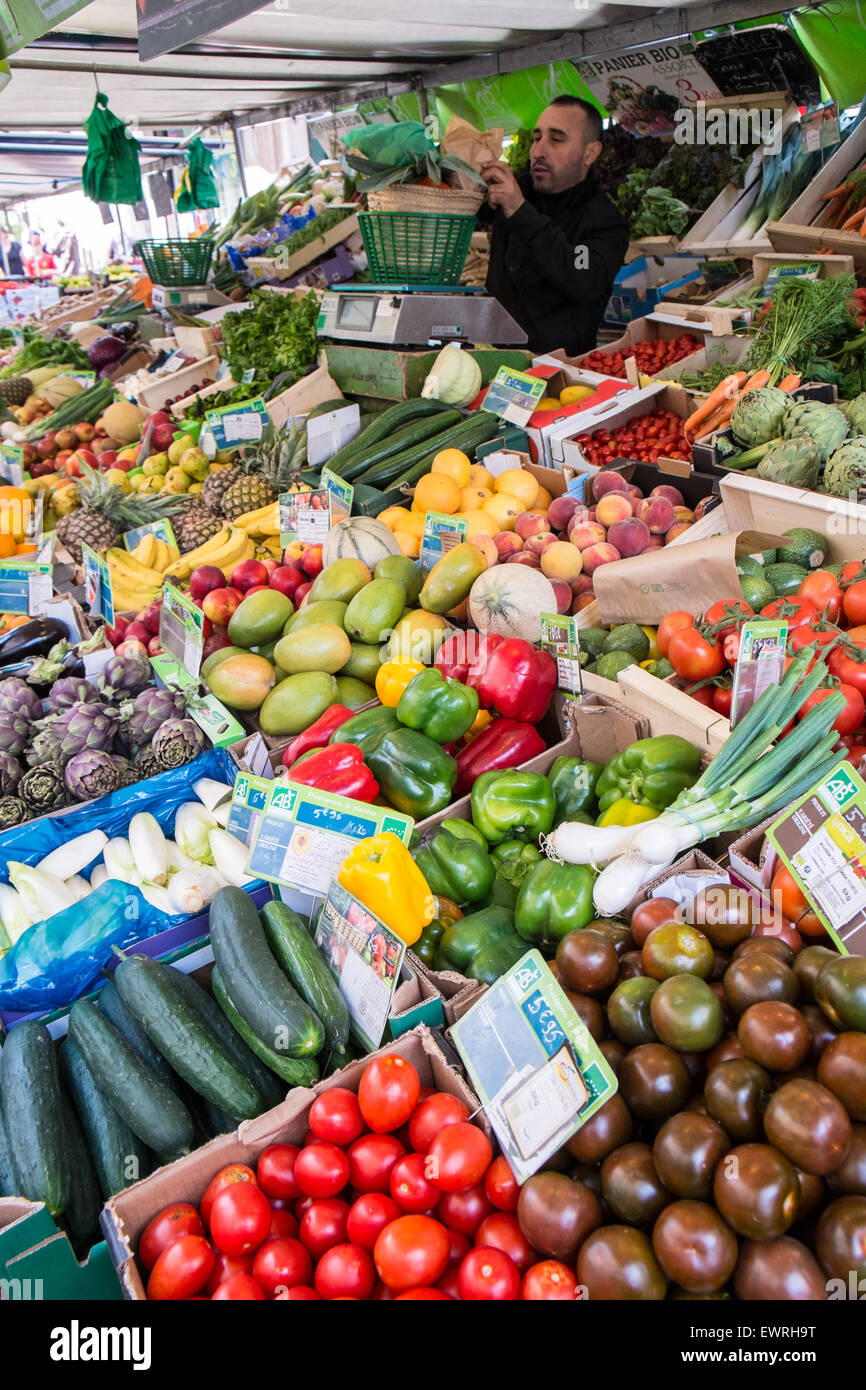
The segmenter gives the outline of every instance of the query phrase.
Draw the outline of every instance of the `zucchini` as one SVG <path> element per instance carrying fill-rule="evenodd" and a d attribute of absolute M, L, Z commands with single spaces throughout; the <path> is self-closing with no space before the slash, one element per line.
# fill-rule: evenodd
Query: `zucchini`
<path fill-rule="evenodd" d="M 100 993 L 96 1001 L 96 1006 L 148 1064 L 159 1078 L 174 1089 L 177 1081 L 176 1075 L 165 1058 L 153 1044 L 145 1031 L 134 1016 L 127 1010 L 121 999 L 114 980 L 107 983 Z"/>
<path fill-rule="evenodd" d="M 15 1173 L 5 1126 L 2 1115 L 2 1107 L 0 1107 L 0 1196 L 18 1196 L 18 1180 Z"/>
<path fill-rule="evenodd" d="M 256 1035 L 239 1013 L 229 997 L 219 970 L 215 967 L 212 975 L 211 982 L 215 997 L 230 1023 L 263 1063 L 283 1079 L 291 1087 L 313 1085 L 319 1076 L 319 1068 L 315 1059 L 308 1058 L 296 1059 L 268 1048 Z"/>
<path fill-rule="evenodd" d="M 350 1018 L 346 1002 L 330 969 L 299 915 L 283 902 L 272 900 L 264 905 L 261 914 L 265 935 L 278 962 L 302 996 L 323 1022 L 327 1042 L 332 1049 L 344 1050 L 349 1036 Z"/>
<path fill-rule="evenodd" d="M 61 1093 L 55 1048 L 47 1029 L 41 1024 L 29 1020 L 15 1027 L 5 1040 L 0 1061 L 0 1096 L 13 1169 L 18 1181 L 18 1195 L 44 1203 L 56 1217 L 65 1209 L 70 1197 L 71 1173 L 60 1109 Z"/>
<path fill-rule="evenodd" d="M 211 904 L 209 918 L 211 941 L 216 966 L 230 991 L 236 1009 L 262 1043 L 274 1051 L 294 1058 L 315 1056 L 324 1046 L 324 1029 L 319 1018 L 294 989 L 280 969 L 270 949 L 256 908 L 248 894 L 233 885 L 218 890 Z"/>
<path fill-rule="evenodd" d="M 81 1049 L 89 1067 L 106 1098 L 133 1132 L 149 1147 L 161 1155 L 173 1157 L 191 1148 L 194 1135 L 193 1120 L 187 1108 L 173 1091 L 161 1081 L 115 1027 L 87 1001 L 81 1000 L 73 1004 L 69 1012 L 68 1035 Z"/>
<path fill-rule="evenodd" d="M 133 1133 L 109 1103 L 98 1086 L 79 1048 L 68 1035 L 60 1049 L 60 1066 L 76 1110 L 94 1166 L 103 1198 L 107 1200 L 117 1192 L 146 1176 L 151 1168 L 151 1153 Z"/>
<path fill-rule="evenodd" d="M 205 1023 L 218 1038 L 237 1066 L 248 1078 L 261 1097 L 261 1110 L 270 1109 L 281 1103 L 285 1096 L 285 1091 L 269 1068 L 263 1064 L 231 1025 L 216 1001 L 208 992 L 180 970 L 175 970 L 176 983 L 190 1006 L 196 1010 Z"/>
<path fill-rule="evenodd" d="M 448 408 L 421 420 L 415 420 L 390 434 L 384 439 L 369 446 L 359 461 L 350 465 L 353 471 L 361 473 L 376 466 L 384 466 L 388 459 L 409 447 L 442 433 L 444 429 L 456 425 L 461 418 L 459 411 Z"/>
<path fill-rule="evenodd" d="M 397 430 L 412 420 L 434 415 L 448 409 L 444 403 L 419 398 L 397 403 L 381 412 L 358 436 L 340 449 L 328 462 L 329 469 L 348 482 L 362 467 L 361 461 L 365 459 L 371 446 L 389 437 Z M 347 468 L 354 468 L 354 472 L 346 472 Z"/>
<path fill-rule="evenodd" d="M 70 1099 L 65 1092 L 61 1091 L 61 1112 L 66 1146 L 69 1157 L 71 1178 L 69 1200 L 63 1214 L 64 1223 L 73 1238 L 82 1239 L 90 1236 L 98 1230 L 102 1201 L 95 1170 L 80 1123 Z"/>
<path fill-rule="evenodd" d="M 264 1100 L 255 1085 L 238 1067 L 216 1034 L 203 1019 L 199 1011 L 189 1003 L 183 988 L 177 984 L 177 971 L 146 956 L 134 955 L 120 960 L 115 972 L 115 981 L 123 1002 L 185 1082 L 219 1108 L 243 1118 L 253 1118 L 264 1109 Z"/>

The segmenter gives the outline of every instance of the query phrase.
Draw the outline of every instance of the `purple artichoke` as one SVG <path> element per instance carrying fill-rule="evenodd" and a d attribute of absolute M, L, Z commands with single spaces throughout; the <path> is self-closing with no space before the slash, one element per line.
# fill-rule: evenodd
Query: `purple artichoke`
<path fill-rule="evenodd" d="M 163 723 L 154 735 L 151 745 L 156 760 L 163 771 L 176 768 L 188 762 L 205 748 L 206 741 L 204 733 L 191 719 L 172 718 Z"/>
<path fill-rule="evenodd" d="M 25 748 L 30 740 L 32 729 L 32 723 L 28 715 L 0 709 L 0 750 L 14 757 L 20 754 Z"/>
<path fill-rule="evenodd" d="M 83 702 L 71 706 L 54 717 L 47 730 L 59 745 L 61 758 L 65 763 L 78 753 L 86 749 L 110 750 L 117 732 L 119 721 L 119 713 L 110 706 L 100 703 Z"/>
<path fill-rule="evenodd" d="M 139 692 L 134 701 L 123 707 L 120 734 L 123 741 L 133 752 L 149 743 L 161 725 L 170 719 L 182 718 L 186 710 L 186 698 L 180 692 L 151 686 Z"/>
<path fill-rule="evenodd" d="M 42 702 L 32 687 L 19 677 L 11 676 L 0 680 L 0 711 L 18 714 L 32 721 L 40 719 L 42 715 Z"/>
<path fill-rule="evenodd" d="M 143 652 L 112 656 L 103 669 L 98 679 L 99 689 L 103 698 L 110 698 L 115 694 L 134 695 L 153 683 L 153 672 L 148 658 Z"/>
<path fill-rule="evenodd" d="M 54 683 L 48 697 L 48 704 L 51 712 L 57 712 L 70 707 L 74 704 L 95 701 L 99 700 L 99 694 L 93 685 L 85 679 L 77 677 L 64 677 Z"/>
<path fill-rule="evenodd" d="M 19 788 L 20 798 L 33 815 L 38 815 L 48 813 L 67 804 L 68 800 L 64 783 L 63 769 L 61 763 L 50 763 L 29 769 L 22 778 Z"/>
<path fill-rule="evenodd" d="M 17 760 L 8 753 L 0 751 L 0 796 L 15 796 L 22 774 L 22 770 Z"/>
<path fill-rule="evenodd" d="M 84 801 L 104 796 L 118 789 L 122 784 L 121 772 L 113 755 L 101 749 L 85 749 L 74 756 L 67 764 L 64 771 L 64 780 L 67 791 L 77 800 Z"/>

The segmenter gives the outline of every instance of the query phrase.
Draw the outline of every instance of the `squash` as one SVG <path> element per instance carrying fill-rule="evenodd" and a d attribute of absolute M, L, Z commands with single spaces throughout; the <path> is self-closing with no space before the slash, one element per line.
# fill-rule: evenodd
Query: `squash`
<path fill-rule="evenodd" d="M 519 564 L 497 565 L 487 570 L 476 579 L 469 594 L 469 613 L 472 621 L 480 631 L 499 634 L 505 637 L 520 637 L 536 643 L 541 637 L 541 613 L 557 614 L 556 594 L 550 581 L 538 570 Z"/>
<path fill-rule="evenodd" d="M 470 353 L 452 344 L 448 344 L 439 352 L 423 385 L 421 393 L 422 398 L 438 400 L 449 405 L 459 407 L 468 405 L 477 395 L 482 385 L 482 375 L 480 367 Z"/>
<path fill-rule="evenodd" d="M 399 554 L 399 548 L 388 526 L 375 518 L 359 516 L 346 518 L 332 527 L 323 543 L 322 558 L 324 568 L 342 558 L 359 558 L 372 573 L 377 565 L 385 556 Z"/>

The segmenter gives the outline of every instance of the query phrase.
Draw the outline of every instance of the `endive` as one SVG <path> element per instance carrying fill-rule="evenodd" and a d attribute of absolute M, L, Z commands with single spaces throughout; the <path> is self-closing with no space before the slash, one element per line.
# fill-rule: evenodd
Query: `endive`
<path fill-rule="evenodd" d="M 60 879 L 35 867 L 10 860 L 8 867 L 11 881 L 21 896 L 25 908 L 33 922 L 44 920 L 72 905 L 75 899 L 72 893 Z"/>
<path fill-rule="evenodd" d="M 108 877 L 132 884 L 139 885 L 141 881 L 131 849 L 129 841 L 123 837 L 115 837 L 108 842 L 103 851 L 103 855 Z"/>
<path fill-rule="evenodd" d="M 174 837 L 182 853 L 201 864 L 208 864 L 212 862 L 209 840 L 209 832 L 219 826 L 215 818 L 201 803 L 191 802 L 181 805 L 177 810 L 174 827 Z"/>
<path fill-rule="evenodd" d="M 28 912 L 23 899 L 13 887 L 5 884 L 0 884 L 0 920 L 10 944 L 14 945 L 15 941 L 33 924 L 33 920 Z"/>
<path fill-rule="evenodd" d="M 97 829 L 78 836 L 60 846 L 39 861 L 36 867 L 43 872 L 51 874 L 65 881 L 79 874 L 100 855 L 108 841 L 108 836 L 101 830 Z"/>
<path fill-rule="evenodd" d="M 180 871 L 171 878 L 167 891 L 173 914 L 188 915 L 201 913 L 211 901 L 221 887 L 225 886 L 225 881 L 215 868 L 204 865 L 198 865 L 193 869 Z"/>
<path fill-rule="evenodd" d="M 129 843 L 137 870 L 143 881 L 160 886 L 166 883 L 168 872 L 167 850 L 165 837 L 155 817 L 150 812 L 138 812 L 132 819 L 129 826 Z"/>
<path fill-rule="evenodd" d="M 249 855 L 249 849 L 244 843 L 222 829 L 211 829 L 209 837 L 210 846 L 214 862 L 225 879 L 233 886 L 242 888 L 254 880 L 246 872 L 246 866 Z"/>

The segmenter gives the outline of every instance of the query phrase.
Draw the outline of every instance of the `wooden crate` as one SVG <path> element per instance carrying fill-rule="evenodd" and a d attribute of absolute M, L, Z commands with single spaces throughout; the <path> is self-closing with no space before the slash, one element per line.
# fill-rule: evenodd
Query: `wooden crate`
<path fill-rule="evenodd" d="M 290 279 L 333 247 L 359 231 L 357 212 L 353 209 L 344 220 L 331 227 L 321 235 L 297 250 L 283 264 L 277 257 L 263 256 L 252 256 L 244 258 L 249 269 L 269 279 L 285 280 Z"/>
<path fill-rule="evenodd" d="M 831 563 L 842 563 L 851 560 L 860 560 L 866 556 L 866 505 L 737 473 L 727 473 L 721 479 L 720 488 L 731 530 L 771 529 L 782 533 L 794 527 L 807 527 L 826 537 L 829 544 Z"/>

